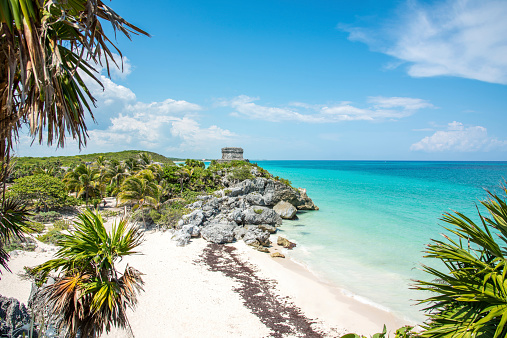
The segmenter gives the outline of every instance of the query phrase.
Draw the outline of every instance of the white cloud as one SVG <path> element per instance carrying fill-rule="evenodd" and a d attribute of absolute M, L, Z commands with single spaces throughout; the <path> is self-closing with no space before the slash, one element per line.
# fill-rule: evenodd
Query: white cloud
<path fill-rule="evenodd" d="M 231 100 L 225 100 L 220 103 L 224 106 L 234 107 L 235 111 L 230 115 L 273 122 L 289 121 L 315 123 L 332 123 L 344 121 L 354 121 L 358 120 L 375 121 L 389 119 L 397 119 L 409 116 L 415 113 L 417 110 L 425 108 L 435 108 L 432 104 L 424 100 L 415 98 L 395 97 L 372 97 L 368 98 L 369 108 L 359 108 L 354 106 L 349 102 L 344 102 L 333 105 L 312 105 L 299 102 L 295 102 L 288 104 L 292 107 L 271 107 L 259 105 L 254 102 L 260 98 L 253 98 L 245 95 L 241 95 Z"/>
<path fill-rule="evenodd" d="M 414 77 L 455 76 L 494 83 L 507 84 L 507 14 L 507 2 L 503 0 L 449 0 L 442 2 L 437 2 L 433 5 L 427 5 L 410 0 L 405 7 L 401 16 L 380 29 L 370 31 L 355 27 L 340 27 L 349 32 L 349 39 L 363 42 L 369 45 L 375 50 L 388 54 L 402 61 L 409 63 L 408 74 Z"/>
<path fill-rule="evenodd" d="M 446 130 L 441 130 L 436 132 L 432 135 L 424 138 L 410 147 L 410 150 L 414 151 L 437 152 L 449 151 L 464 152 L 490 151 L 492 150 L 507 151 L 507 142 L 488 136 L 487 129 L 481 126 L 471 126 L 467 127 L 456 121 L 449 123 Z"/>

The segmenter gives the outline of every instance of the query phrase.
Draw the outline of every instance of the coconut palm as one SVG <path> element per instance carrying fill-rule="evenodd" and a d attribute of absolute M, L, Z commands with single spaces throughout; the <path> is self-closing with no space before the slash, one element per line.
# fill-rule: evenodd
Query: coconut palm
<path fill-rule="evenodd" d="M 53 322 L 65 337 L 75 337 L 79 333 L 84 337 L 99 337 L 104 329 L 109 332 L 112 325 L 123 328 L 130 329 L 126 312 L 128 308 L 135 309 L 138 293 L 143 290 L 142 273 L 127 265 L 122 275 L 116 268 L 115 264 L 117 260 L 135 253 L 134 249 L 142 243 L 142 234 L 138 228 L 127 228 L 127 223 L 124 218 L 107 233 L 100 214 L 89 209 L 80 215 L 74 226 L 75 230 L 71 235 L 67 235 L 58 243 L 59 247 L 55 258 L 32 269 L 32 273 L 45 281 L 50 273 L 54 274 L 55 283 L 40 289 L 35 299 L 35 314 L 40 315 L 47 314 L 47 308 L 51 309 L 45 321 Z"/>
<path fill-rule="evenodd" d="M 95 197 L 101 194 L 104 188 L 103 184 L 100 179 L 100 172 L 96 169 L 88 166 L 84 164 L 80 164 L 71 171 L 66 174 L 64 180 L 68 187 L 69 191 L 77 193 L 77 197 L 79 198 L 84 196 L 87 204 L 89 197 Z"/>
<path fill-rule="evenodd" d="M 118 204 L 118 194 L 120 186 L 123 181 L 128 175 L 125 165 L 116 160 L 112 160 L 107 163 L 103 177 L 108 180 L 110 184 L 115 186 L 116 204 Z"/>
<path fill-rule="evenodd" d="M 45 135 L 47 144 L 55 142 L 59 146 L 64 147 L 66 134 L 77 140 L 80 147 L 86 144 L 87 132 L 85 121 L 85 110 L 93 117 L 91 106 L 95 101 L 84 80 L 87 76 L 102 85 L 96 75 L 94 64 L 105 65 L 109 75 L 109 66 L 111 62 L 115 63 L 111 49 L 115 50 L 122 56 L 119 50 L 105 34 L 102 23 L 110 22 L 116 34 L 117 30 L 130 39 L 132 34 L 149 34 L 126 21 L 100 0 L 51 1 L 47 0 L 1 0 L 0 5 L 0 160 L 4 159 L 12 146 L 23 123 L 29 124 L 31 134 L 39 143 L 43 143 Z"/>
<path fill-rule="evenodd" d="M 444 235 L 445 240 L 433 240 L 426 250 L 426 257 L 436 258 L 443 262 L 448 271 L 441 271 L 424 265 L 423 270 L 438 279 L 431 281 L 417 281 L 416 289 L 430 291 L 434 295 L 420 302 L 427 304 L 428 318 L 422 337 L 507 337 L 507 329 L 505 325 L 507 321 L 507 246 L 507 205 L 505 200 L 493 193 L 489 193 L 490 198 L 480 203 L 486 208 L 489 215 L 485 216 L 479 213 L 480 224 L 476 224 L 473 220 L 458 212 L 452 214 L 446 213 L 441 219 L 452 227 L 445 228 L 450 232 L 450 236 Z"/>
<path fill-rule="evenodd" d="M 137 174 L 126 179 L 121 186 L 121 190 L 118 196 L 121 202 L 135 202 L 134 209 L 140 209 L 143 221 L 143 225 L 146 226 L 143 209 L 147 206 L 152 205 L 157 205 L 160 197 L 160 189 L 155 180 L 153 173 L 149 170 L 142 170 Z"/>

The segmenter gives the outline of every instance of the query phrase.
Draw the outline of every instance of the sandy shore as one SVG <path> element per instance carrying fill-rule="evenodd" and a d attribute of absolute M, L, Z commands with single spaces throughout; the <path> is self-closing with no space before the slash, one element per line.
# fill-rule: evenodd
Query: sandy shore
<path fill-rule="evenodd" d="M 272 258 L 267 254 L 255 251 L 241 242 L 226 246 L 212 245 L 201 239 L 194 239 L 187 247 L 176 247 L 169 232 L 146 232 L 144 242 L 139 248 L 140 254 L 126 258 L 119 265 L 121 270 L 127 263 L 144 273 L 145 292 L 140 295 L 138 308 L 128 316 L 135 337 L 248 337 L 325 336 L 338 337 L 347 332 L 356 332 L 369 335 L 381 330 L 385 323 L 391 332 L 407 323 L 389 313 L 365 304 L 345 295 L 342 291 L 319 281 L 308 271 L 288 259 Z M 9 265 L 13 273 L 4 272 L 0 281 L 0 294 L 18 299 L 26 304 L 30 291 L 30 282 L 21 279 L 18 275 L 25 265 L 31 266 L 41 263 L 50 258 L 54 252 L 49 245 L 38 252 L 23 252 L 12 258 Z M 120 330 L 114 330 L 103 337 L 127 337 L 127 333 Z"/>

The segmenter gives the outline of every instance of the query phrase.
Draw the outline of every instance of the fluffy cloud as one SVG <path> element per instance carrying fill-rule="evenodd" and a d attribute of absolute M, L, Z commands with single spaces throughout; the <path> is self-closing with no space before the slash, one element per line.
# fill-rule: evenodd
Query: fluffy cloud
<path fill-rule="evenodd" d="M 494 83 L 507 84 L 507 15 L 507 2 L 503 0 L 448 0 L 443 2 L 437 2 L 433 5 L 419 4 L 414 1 L 409 1 L 402 11 L 402 15 L 382 28 L 370 31 L 356 27 L 341 27 L 349 33 L 349 39 L 366 43 L 373 49 L 390 55 L 402 61 L 409 63 L 408 74 L 415 77 L 454 76 Z M 396 67 L 392 64 L 389 68 Z"/>
<path fill-rule="evenodd" d="M 231 100 L 222 101 L 221 105 L 234 108 L 236 110 L 230 115 L 274 122 L 286 121 L 290 121 L 314 123 L 329 123 L 360 120 L 371 121 L 390 119 L 397 119 L 409 116 L 415 113 L 417 110 L 425 108 L 435 108 L 432 104 L 424 100 L 416 98 L 394 97 L 370 97 L 368 100 L 369 108 L 360 108 L 352 106 L 350 102 L 343 102 L 339 104 L 330 106 L 322 105 L 311 105 L 299 102 L 292 103 L 287 107 L 271 107 L 259 105 L 254 102 L 260 98 L 253 98 L 245 95 L 241 95 Z"/>
<path fill-rule="evenodd" d="M 507 151 L 507 141 L 502 141 L 488 136 L 487 129 L 481 126 L 473 126 L 465 127 L 462 123 L 454 121 L 455 122 L 449 123 L 446 130 L 437 131 L 432 135 L 424 138 L 410 147 L 410 150 L 417 151 L 436 152 L 449 151 L 466 152 L 489 151 L 494 150 Z"/>

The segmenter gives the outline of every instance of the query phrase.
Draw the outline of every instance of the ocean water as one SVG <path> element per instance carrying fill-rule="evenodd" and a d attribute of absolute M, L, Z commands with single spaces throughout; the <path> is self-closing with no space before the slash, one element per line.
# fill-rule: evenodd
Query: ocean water
<path fill-rule="evenodd" d="M 291 258 L 304 265 L 321 279 L 340 287 L 363 302 L 367 302 L 415 322 L 422 322 L 425 318 L 415 300 L 425 298 L 425 293 L 409 289 L 414 279 L 432 279 L 420 270 L 421 263 L 435 267 L 440 267 L 437 260 L 422 258 L 425 245 L 432 239 L 441 239 L 444 222 L 439 220 L 444 212 L 460 211 L 478 222 L 476 205 L 488 196 L 484 189 L 500 192 L 499 186 L 507 179 L 507 162 L 434 162 L 362 161 L 256 161 L 260 165 L 274 175 L 289 179 L 295 187 L 306 188 L 309 195 L 320 210 L 298 213 L 298 220 L 284 222 L 279 233 L 296 242 L 297 246 L 290 254 Z"/>

